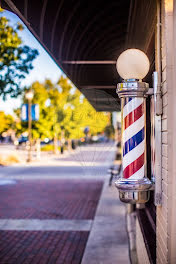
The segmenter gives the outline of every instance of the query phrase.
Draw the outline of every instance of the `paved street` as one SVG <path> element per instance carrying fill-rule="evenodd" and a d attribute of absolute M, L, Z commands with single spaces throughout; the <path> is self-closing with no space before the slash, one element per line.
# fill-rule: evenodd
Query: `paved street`
<path fill-rule="evenodd" d="M 63 263 L 68 264 L 72 263 L 77 264 L 81 263 L 83 257 L 83 263 L 111 264 L 116 263 L 124 264 L 129 263 L 128 250 L 128 244 L 125 223 L 125 207 L 118 200 L 118 194 L 116 190 L 107 186 L 107 169 L 111 164 L 114 157 L 114 146 L 111 142 L 105 144 L 93 145 L 78 148 L 75 152 L 67 153 L 63 155 L 44 157 L 41 161 L 7 167 L 0 167 L 0 263 L 8 264 L 12 263 L 16 264 L 25 263 L 37 264 L 38 263 L 45 264 Z M 109 256 L 103 257 L 104 246 L 109 253 Z"/>
<path fill-rule="evenodd" d="M 89 177 L 95 179 L 104 178 L 106 175 L 106 170 L 109 165 L 109 163 L 112 159 L 113 143 L 104 143 L 100 144 L 93 144 L 93 145 L 77 147 L 76 151 L 66 151 L 63 155 L 59 154 L 57 156 L 52 154 L 42 153 L 42 159 L 37 162 L 33 156 L 33 162 L 28 165 L 23 158 L 21 164 L 16 164 L 10 167 L 0 167 L 0 176 L 8 178 L 22 179 L 33 178 L 35 179 L 40 178 L 54 178 L 58 179 L 63 178 L 80 178 Z M 13 152 L 13 154 L 15 150 L 12 146 L 2 146 L 2 149 L 0 148 L 2 155 L 6 155 L 6 153 Z M 20 154 L 16 154 L 21 157 L 26 155 L 26 151 L 20 151 Z"/>

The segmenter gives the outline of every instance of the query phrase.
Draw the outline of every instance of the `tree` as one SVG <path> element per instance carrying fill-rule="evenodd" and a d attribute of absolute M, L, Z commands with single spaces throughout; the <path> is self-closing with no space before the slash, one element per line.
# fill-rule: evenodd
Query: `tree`
<path fill-rule="evenodd" d="M 14 121 L 13 117 L 11 115 L 7 115 L 2 111 L 0 111 L 0 125 L 1 123 L 0 128 L 0 134 L 2 134 L 2 133 L 7 131 L 11 128 L 12 128 Z"/>
<path fill-rule="evenodd" d="M 49 108 L 46 103 L 48 99 L 48 92 L 43 84 L 38 81 L 34 82 L 30 88 L 31 89 L 32 89 L 34 93 L 34 97 L 32 101 L 32 104 L 39 104 L 40 113 L 40 117 L 38 121 L 33 121 L 32 124 L 32 137 L 34 141 L 36 144 L 37 153 L 37 157 L 40 158 L 40 141 L 45 139 L 46 138 L 52 138 L 52 126 L 53 124 L 52 119 L 53 117 L 51 111 L 49 111 Z M 21 122 L 16 122 L 16 133 L 19 137 L 23 132 L 27 132 L 28 130 L 28 122 L 20 121 Z M 18 118 L 20 118 L 21 113 L 21 109 L 17 109 L 16 108 L 15 113 Z M 28 103 L 26 98 L 25 97 L 25 93 L 27 89 L 28 88 L 25 88 L 22 100 L 23 100 L 23 103 Z"/>
<path fill-rule="evenodd" d="M 40 112 L 40 117 L 38 121 L 32 121 L 32 134 L 34 139 L 37 140 L 48 138 L 54 140 L 54 152 L 56 153 L 58 148 L 57 144 L 58 138 L 62 144 L 65 138 L 69 141 L 72 139 L 78 139 L 81 137 L 85 136 L 84 131 L 85 126 L 89 126 L 91 134 L 96 134 L 102 132 L 108 123 L 108 118 L 107 114 L 103 113 L 98 113 L 89 103 L 86 98 L 81 100 L 81 95 L 80 91 L 73 87 L 68 78 L 61 76 L 57 84 L 53 84 L 50 80 L 46 80 L 44 83 L 34 82 L 30 88 L 34 93 L 34 97 L 32 101 L 33 104 L 39 104 Z M 27 131 L 27 122 L 21 122 L 21 132 Z M 27 103 L 24 95 L 23 97 L 23 102 Z M 16 114 L 19 116 L 18 110 L 16 110 Z M 18 128 L 20 128 L 20 124 L 18 122 Z"/>
<path fill-rule="evenodd" d="M 108 123 L 108 117 L 106 113 L 98 112 L 92 107 L 86 98 L 81 101 L 81 94 L 79 90 L 75 88 L 73 90 L 73 86 L 67 78 L 61 76 L 56 85 L 51 82 L 50 80 L 46 80 L 44 84 L 45 88 L 48 93 L 48 97 L 50 101 L 50 104 L 48 108 L 49 112 L 53 117 L 50 121 L 52 120 L 53 124 L 53 136 L 55 143 L 59 137 L 60 141 L 64 136 L 67 140 L 72 139 L 77 139 L 84 136 L 84 127 L 89 126 L 91 134 L 96 134 L 102 132 Z"/>
<path fill-rule="evenodd" d="M 45 85 L 45 86 L 48 91 L 48 93 L 50 101 L 50 105 L 49 107 L 51 112 L 53 116 L 53 130 L 54 148 L 54 152 L 57 153 L 58 146 L 57 145 L 58 138 L 60 139 L 61 147 L 62 149 L 66 134 L 66 126 L 65 122 L 69 124 L 68 111 L 69 113 L 69 108 L 71 105 L 70 100 L 74 96 L 70 94 L 71 89 L 73 88 L 71 84 L 68 79 L 61 76 L 57 83 L 58 84 L 53 84 L 50 80 L 46 80 Z"/>
<path fill-rule="evenodd" d="M 102 132 L 104 130 L 108 123 L 108 117 L 106 113 L 101 112 L 97 112 L 88 101 L 85 97 L 78 105 L 77 103 L 73 113 L 73 119 L 76 126 L 74 131 L 77 135 L 77 139 L 79 136 L 79 138 L 85 136 L 84 131 L 85 127 L 89 127 L 89 132 L 91 135 L 95 135 Z"/>
<path fill-rule="evenodd" d="M 28 74 L 31 69 L 33 69 L 32 63 L 38 54 L 37 50 L 25 45 L 22 45 L 22 41 L 18 34 L 19 31 L 23 30 L 23 26 L 18 22 L 13 28 L 9 22 L 10 22 L 5 16 L 1 16 L 0 19 L 0 94 L 5 100 L 8 93 L 12 97 L 16 97 L 21 93 L 24 88 L 20 86 L 22 78 L 23 80 L 26 74 Z M 3 9 L 0 9 L 1 14 Z"/>

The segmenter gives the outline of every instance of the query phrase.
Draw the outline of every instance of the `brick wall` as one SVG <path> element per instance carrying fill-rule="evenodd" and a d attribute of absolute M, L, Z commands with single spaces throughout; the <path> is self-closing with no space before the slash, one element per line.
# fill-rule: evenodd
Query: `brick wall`
<path fill-rule="evenodd" d="M 169 45 L 171 45 L 170 40 L 171 28 L 171 15 L 167 11 L 167 5 L 166 1 L 162 1 L 161 12 L 161 36 L 162 34 L 161 43 L 162 69 L 162 99 L 163 105 L 162 124 L 161 122 L 162 130 L 162 188 L 162 206 L 157 207 L 157 246 L 157 264 L 165 264 L 169 263 L 168 258 L 168 244 L 169 232 L 168 227 L 169 223 L 168 214 L 168 201 L 169 203 L 168 196 L 168 90 L 169 82 L 171 82 L 170 73 L 169 57 L 168 50 L 170 49 Z"/>
<path fill-rule="evenodd" d="M 161 0 L 161 36 L 162 34 L 161 43 L 161 54 L 162 70 L 161 74 L 162 80 L 162 93 L 163 111 L 161 124 L 162 152 L 161 150 L 162 166 L 162 205 L 157 207 L 156 218 L 156 240 L 157 246 L 156 250 L 157 256 L 157 264 L 176 264 L 176 1 L 170 0 Z M 136 241 L 137 245 L 139 263 L 147 263 L 145 245 L 143 242 L 143 238 L 138 223 L 137 224 L 136 236 L 137 235 Z"/>
<path fill-rule="evenodd" d="M 174 173 L 172 173 L 171 160 L 174 156 L 173 149 L 173 139 L 176 142 L 172 134 L 172 123 L 173 115 L 170 114 L 176 111 L 171 110 L 171 107 L 174 103 L 172 98 L 173 96 L 173 89 L 175 89 L 173 79 L 173 62 L 172 58 L 174 53 L 173 48 L 173 11 L 172 0 L 161 0 L 161 53 L 162 71 L 161 75 L 162 87 L 162 96 L 163 110 L 161 126 L 162 133 L 161 138 L 162 136 L 162 176 L 162 206 L 158 206 L 156 213 L 157 214 L 156 225 L 157 258 L 157 264 L 161 264 L 174 263 L 173 260 L 175 257 L 173 252 L 176 251 L 171 249 L 174 247 L 172 241 L 171 236 L 173 236 L 173 231 L 170 227 L 172 223 L 176 223 L 176 219 L 173 219 L 174 194 L 172 190 L 175 181 L 174 177 Z M 147 254 L 144 243 L 143 238 L 138 221 L 137 220 L 136 229 L 136 238 L 137 254 L 139 263 L 149 263 L 146 254 Z"/>

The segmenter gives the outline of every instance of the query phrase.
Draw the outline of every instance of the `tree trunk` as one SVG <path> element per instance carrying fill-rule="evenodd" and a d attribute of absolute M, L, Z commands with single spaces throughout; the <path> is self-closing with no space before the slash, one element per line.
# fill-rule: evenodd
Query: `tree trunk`
<path fill-rule="evenodd" d="M 58 152 L 58 144 L 57 135 L 55 133 L 54 140 L 54 154 L 57 154 Z"/>
<path fill-rule="evenodd" d="M 68 141 L 68 150 L 71 151 L 72 149 L 71 139 L 66 140 Z"/>
<path fill-rule="evenodd" d="M 37 160 L 40 160 L 41 158 L 41 150 L 40 143 L 40 139 L 37 139 L 36 144 L 36 156 Z"/>
<path fill-rule="evenodd" d="M 61 154 L 65 153 L 64 152 L 64 145 L 65 141 L 64 136 L 64 131 L 61 131 L 61 141 L 60 139 L 61 145 Z"/>

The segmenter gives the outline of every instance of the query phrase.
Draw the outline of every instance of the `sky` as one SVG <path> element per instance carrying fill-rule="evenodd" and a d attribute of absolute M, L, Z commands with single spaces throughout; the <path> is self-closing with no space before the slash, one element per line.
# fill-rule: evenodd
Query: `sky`
<path fill-rule="evenodd" d="M 46 79 L 50 79 L 55 83 L 63 73 L 61 70 L 40 44 L 35 38 L 21 21 L 16 15 L 8 11 L 4 11 L 1 15 L 5 16 L 10 20 L 10 24 L 13 25 L 20 21 L 23 25 L 24 26 L 24 30 L 20 32 L 19 33 L 24 45 L 27 45 L 38 50 L 39 54 L 35 60 L 33 61 L 33 65 L 34 67 L 22 82 L 21 81 L 22 86 L 30 86 L 35 80 L 42 82 Z M 0 111 L 5 111 L 3 112 L 11 114 L 13 113 L 13 109 L 21 106 L 21 101 L 20 97 L 17 99 L 11 99 L 9 96 L 6 101 L 3 101 L 1 97 L 0 98 Z"/>

